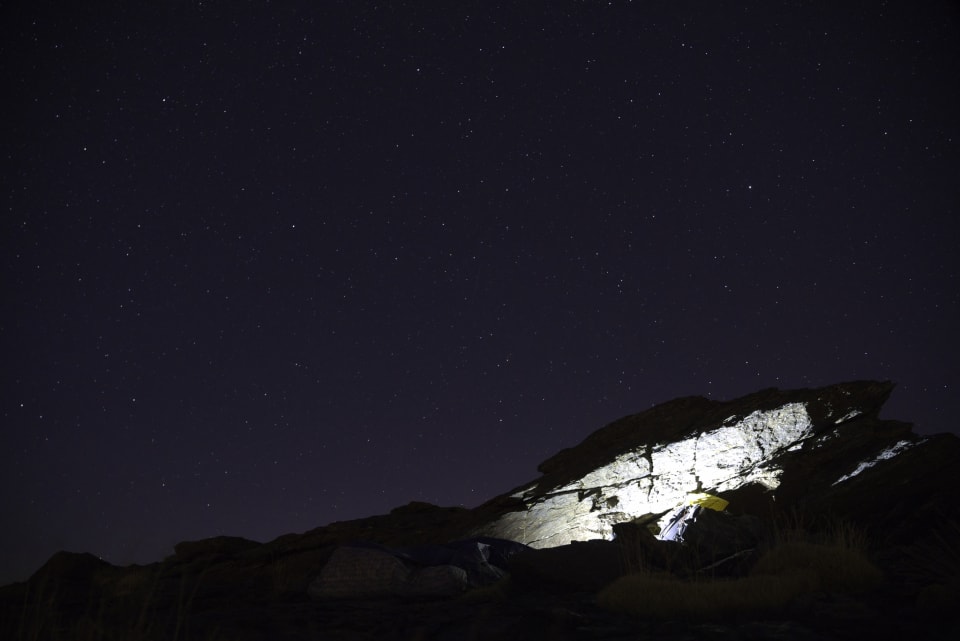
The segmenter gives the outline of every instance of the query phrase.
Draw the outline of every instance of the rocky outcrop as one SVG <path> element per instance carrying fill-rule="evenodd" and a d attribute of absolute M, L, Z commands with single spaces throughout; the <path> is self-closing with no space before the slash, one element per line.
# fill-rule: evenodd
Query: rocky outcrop
<path fill-rule="evenodd" d="M 26 583 L 0 588 L 0 638 L 202 638 L 208 632 L 240 639 L 312 637 L 321 632 L 345 638 L 463 638 L 451 631 L 484 631 L 475 638 L 512 638 L 516 629 L 562 629 L 568 638 L 594 638 L 593 629 L 616 629 L 622 622 L 596 611 L 588 595 L 623 572 L 622 554 L 630 546 L 670 561 L 678 544 L 648 547 L 659 518 L 686 501 L 688 494 L 706 492 L 726 499 L 731 519 L 718 521 L 704 532 L 735 531 L 733 548 L 718 548 L 722 557 L 741 549 L 740 538 L 757 538 L 778 513 L 806 514 L 805 518 L 851 521 L 867 532 L 887 575 L 919 594 L 923 584 L 949 585 L 955 572 L 933 557 L 953 559 L 960 537 L 952 494 L 960 478 L 960 439 L 950 434 L 920 438 L 907 423 L 879 418 L 879 412 L 894 386 L 887 382 L 860 381 L 807 390 L 765 390 L 724 403 L 700 397 L 681 398 L 611 423 L 541 463 L 539 477 L 472 510 L 411 503 L 384 515 L 326 525 L 302 534 L 289 534 L 263 544 L 232 536 L 179 543 L 171 556 L 153 565 L 118 568 L 89 555 L 58 553 Z M 536 547 L 518 555 L 510 569 L 522 597 L 483 606 L 481 618 L 469 600 L 434 606 L 427 603 L 308 600 L 308 590 L 343 543 L 363 541 L 389 547 L 441 544 L 486 535 Z M 558 591 L 588 596 L 558 611 Z"/>
<path fill-rule="evenodd" d="M 478 509 L 490 511 L 490 520 L 479 527 L 477 533 L 516 540 L 538 548 L 563 545 L 575 540 L 612 539 L 614 526 L 651 513 L 664 513 L 683 503 L 688 493 L 705 492 L 731 498 L 733 510 L 778 502 L 780 509 L 818 505 L 821 512 L 865 500 L 855 488 L 862 485 L 855 480 L 870 469 L 892 469 L 893 461 L 918 460 L 929 455 L 928 441 L 913 434 L 909 424 L 879 419 L 879 410 L 894 387 L 889 382 L 851 382 L 819 389 L 787 391 L 769 389 L 732 401 L 720 402 L 698 397 L 678 399 L 617 421 L 593 433 L 580 444 L 555 455 L 540 465 L 541 477 Z M 950 471 L 945 460 L 941 473 L 956 473 L 956 462 Z M 900 465 L 902 475 L 910 465 Z M 876 495 L 865 503 L 876 504 Z"/>

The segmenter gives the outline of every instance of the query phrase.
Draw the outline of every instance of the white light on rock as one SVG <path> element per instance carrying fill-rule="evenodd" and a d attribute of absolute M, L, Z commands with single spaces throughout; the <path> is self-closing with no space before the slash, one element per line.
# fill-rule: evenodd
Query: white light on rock
<path fill-rule="evenodd" d="M 772 410 L 754 412 L 745 417 L 729 417 L 717 427 L 672 443 L 647 446 L 621 454 L 608 463 L 588 473 L 575 482 L 538 495 L 534 484 L 513 495 L 529 502 L 526 510 L 507 513 L 484 529 L 484 533 L 520 541 L 535 547 L 551 547 L 577 540 L 612 537 L 612 525 L 649 513 L 665 512 L 682 503 L 688 493 L 699 491 L 729 491 L 751 483 L 759 483 L 773 490 L 779 485 L 780 470 L 767 463 L 772 455 L 796 446 L 811 434 L 812 422 L 803 403 L 791 403 Z"/>
<path fill-rule="evenodd" d="M 884 450 L 871 459 L 860 463 L 852 472 L 841 477 L 832 484 L 833 486 L 850 479 L 858 475 L 867 469 L 874 467 L 879 461 L 891 459 L 914 445 L 908 441 L 902 440 L 891 447 Z"/>

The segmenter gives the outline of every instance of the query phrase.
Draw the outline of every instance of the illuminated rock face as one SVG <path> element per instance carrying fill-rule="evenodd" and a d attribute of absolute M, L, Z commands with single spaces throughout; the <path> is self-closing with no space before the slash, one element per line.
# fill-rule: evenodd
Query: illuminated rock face
<path fill-rule="evenodd" d="M 823 454 L 839 443 L 862 450 L 857 460 L 842 463 L 831 483 L 842 483 L 861 460 L 889 458 L 910 447 L 915 440 L 898 437 L 892 455 L 888 437 L 863 439 L 878 421 L 877 412 L 893 387 L 886 383 L 848 383 L 821 389 L 786 392 L 768 390 L 724 404 L 700 398 L 681 399 L 620 420 L 598 431 L 576 447 L 564 451 L 541 465 L 542 478 L 509 494 L 513 504 L 477 532 L 518 541 L 537 547 L 555 547 L 575 540 L 612 539 L 613 525 L 645 514 L 665 512 L 684 502 L 687 493 L 702 491 L 721 495 L 751 484 L 776 494 L 785 473 L 811 467 L 802 461 L 831 458 Z"/>

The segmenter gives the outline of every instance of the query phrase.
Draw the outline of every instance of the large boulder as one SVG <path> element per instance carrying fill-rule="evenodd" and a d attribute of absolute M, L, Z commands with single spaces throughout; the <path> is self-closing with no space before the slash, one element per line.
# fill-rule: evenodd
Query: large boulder
<path fill-rule="evenodd" d="M 491 584 L 505 577 L 504 567 L 511 557 L 530 549 L 518 543 L 489 538 L 483 538 L 455 542 L 443 545 L 428 545 L 405 548 L 391 548 L 370 544 L 357 544 L 338 547 L 309 586 L 308 594 L 315 599 L 334 598 L 346 598 L 350 599 L 393 596 L 408 597 L 440 597 L 458 594 L 470 588 Z"/>
<path fill-rule="evenodd" d="M 649 514 L 664 514 L 684 503 L 690 493 L 707 492 L 728 498 L 734 512 L 744 508 L 815 509 L 820 514 L 836 513 L 838 517 L 856 517 L 869 526 L 877 521 L 877 506 L 898 506 L 900 515 L 886 518 L 888 527 L 900 524 L 920 506 L 937 504 L 936 498 L 948 485 L 946 481 L 959 479 L 957 438 L 947 434 L 930 440 L 913 434 L 909 423 L 879 419 L 879 411 L 894 387 L 890 382 L 859 381 L 821 388 L 786 391 L 768 389 L 724 403 L 699 397 L 682 398 L 624 418 L 593 433 L 575 447 L 560 452 L 538 466 L 543 476 L 476 509 L 485 519 L 473 533 L 516 540 L 536 548 L 560 546 L 578 540 L 613 539 L 615 526 Z M 921 476 L 920 487 L 911 485 Z"/>

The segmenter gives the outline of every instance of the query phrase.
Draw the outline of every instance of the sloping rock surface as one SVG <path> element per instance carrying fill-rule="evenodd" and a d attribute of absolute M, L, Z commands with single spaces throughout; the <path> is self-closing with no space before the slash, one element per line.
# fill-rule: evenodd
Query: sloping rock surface
<path fill-rule="evenodd" d="M 840 384 L 820 389 L 785 391 L 770 388 L 733 401 L 719 402 L 697 397 L 679 399 L 619 420 L 595 432 L 577 446 L 562 451 L 538 466 L 543 476 L 477 509 L 489 518 L 476 532 L 519 541 L 534 547 L 552 547 L 578 540 L 611 539 L 614 525 L 652 513 L 664 513 L 683 503 L 689 493 L 706 492 L 729 499 L 731 511 L 761 511 L 815 508 L 822 514 L 832 511 L 870 524 L 890 510 L 875 511 L 878 506 L 899 504 L 913 512 L 923 492 L 922 503 L 934 508 L 944 476 L 957 478 L 957 438 L 947 435 L 932 439 L 919 438 L 908 423 L 879 419 L 879 411 L 893 389 L 892 383 L 864 381 Z M 908 487 L 903 480 L 916 478 L 920 483 Z"/>

